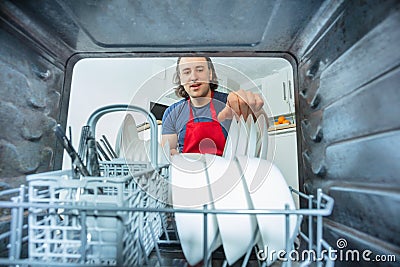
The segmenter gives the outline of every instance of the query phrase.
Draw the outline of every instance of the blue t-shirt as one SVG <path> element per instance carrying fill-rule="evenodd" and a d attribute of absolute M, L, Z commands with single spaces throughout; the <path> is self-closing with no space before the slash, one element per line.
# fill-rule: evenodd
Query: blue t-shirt
<path fill-rule="evenodd" d="M 187 99 L 183 99 L 176 103 L 175 103 L 166 109 L 162 119 L 162 134 L 177 134 L 178 138 L 178 147 L 179 153 L 183 151 L 184 138 L 186 133 L 186 125 L 189 119 L 189 108 Z M 212 120 L 212 116 L 210 110 L 210 102 L 208 104 L 202 107 L 192 107 L 193 114 L 194 118 L 194 122 L 206 122 Z M 217 116 L 225 107 L 227 99 L 227 94 L 215 91 L 214 96 L 212 100 Z M 226 120 L 221 123 L 223 132 L 226 138 L 228 133 L 231 120 Z"/>

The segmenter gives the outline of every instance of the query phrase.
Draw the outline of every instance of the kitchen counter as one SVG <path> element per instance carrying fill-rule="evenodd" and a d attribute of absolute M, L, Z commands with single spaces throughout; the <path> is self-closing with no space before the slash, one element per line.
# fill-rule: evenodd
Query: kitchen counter
<path fill-rule="evenodd" d="M 289 129 L 294 128 L 294 129 L 296 128 L 296 124 L 283 124 L 281 125 L 275 125 L 268 128 L 268 132 L 273 132 L 275 131 Z"/>

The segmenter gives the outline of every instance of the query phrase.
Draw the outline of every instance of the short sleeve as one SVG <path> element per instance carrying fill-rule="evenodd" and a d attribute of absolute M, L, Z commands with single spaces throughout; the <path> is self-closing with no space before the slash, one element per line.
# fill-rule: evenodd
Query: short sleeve
<path fill-rule="evenodd" d="M 174 106 L 170 106 L 164 113 L 163 115 L 162 122 L 162 134 L 175 134 L 177 133 L 176 128 L 176 126 L 174 122 L 175 121 L 172 117 L 175 112 L 173 112 Z"/>

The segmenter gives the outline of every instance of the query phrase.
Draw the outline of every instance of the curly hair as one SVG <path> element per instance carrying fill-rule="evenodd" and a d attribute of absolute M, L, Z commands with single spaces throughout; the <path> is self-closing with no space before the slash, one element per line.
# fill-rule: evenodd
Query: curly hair
<path fill-rule="evenodd" d="M 176 71 L 174 75 L 173 81 L 177 86 L 175 89 L 175 93 L 178 97 L 182 97 L 187 99 L 190 97 L 189 96 L 185 90 L 183 85 L 181 85 L 181 81 L 179 69 L 179 64 L 182 58 L 183 57 L 179 57 L 177 61 L 176 67 Z M 214 91 L 218 88 L 218 81 L 215 69 L 213 64 L 210 58 L 209 57 L 205 57 L 206 60 L 208 65 L 209 70 L 211 70 L 212 74 L 212 78 L 210 82 L 209 81 L 210 88 L 213 92 Z"/>

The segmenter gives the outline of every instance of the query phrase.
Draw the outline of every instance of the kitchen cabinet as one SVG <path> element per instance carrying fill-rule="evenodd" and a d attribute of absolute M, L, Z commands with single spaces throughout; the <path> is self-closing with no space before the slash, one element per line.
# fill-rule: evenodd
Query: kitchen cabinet
<path fill-rule="evenodd" d="M 266 101 L 273 116 L 275 117 L 279 115 L 287 114 L 291 114 L 295 112 L 294 105 L 294 96 L 293 79 L 293 75 L 292 68 L 288 67 L 280 70 L 277 72 L 264 78 L 262 84 L 262 91 L 266 99 Z"/>
<path fill-rule="evenodd" d="M 299 189 L 298 180 L 298 168 L 297 149 L 296 132 L 295 128 L 288 128 L 290 129 L 283 130 L 269 131 L 270 138 L 274 139 L 275 145 L 275 151 L 274 155 L 273 162 L 281 171 L 289 186 L 291 186 L 297 190 Z M 296 195 L 295 200 L 297 209 L 299 206 L 299 201 Z"/>

